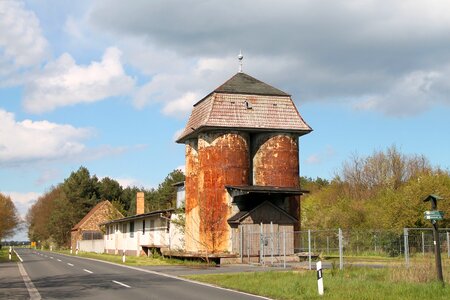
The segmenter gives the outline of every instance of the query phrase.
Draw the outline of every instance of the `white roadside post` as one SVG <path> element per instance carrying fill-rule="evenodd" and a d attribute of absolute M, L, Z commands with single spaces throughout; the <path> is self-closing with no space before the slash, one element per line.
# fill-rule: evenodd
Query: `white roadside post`
<path fill-rule="evenodd" d="M 323 295 L 324 294 L 324 290 L 322 274 L 322 262 L 320 261 L 319 260 L 316 264 L 317 273 L 318 287 L 318 291 L 319 295 Z"/>
<path fill-rule="evenodd" d="M 9 250 L 9 260 L 13 259 L 12 258 L 12 248 L 10 245 Z"/>
<path fill-rule="evenodd" d="M 126 261 L 125 250 L 123 250 L 122 262 L 125 263 Z"/>

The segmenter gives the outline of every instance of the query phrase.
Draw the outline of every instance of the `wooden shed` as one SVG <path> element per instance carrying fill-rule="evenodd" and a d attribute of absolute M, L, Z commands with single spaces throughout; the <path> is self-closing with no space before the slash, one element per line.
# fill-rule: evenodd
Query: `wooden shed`
<path fill-rule="evenodd" d="M 260 256 L 262 250 L 265 254 L 264 255 L 270 254 L 277 255 L 290 255 L 294 253 L 294 240 L 293 235 L 294 229 L 294 225 L 298 220 L 279 207 L 268 201 L 266 201 L 249 211 L 240 211 L 228 220 L 231 230 L 232 245 L 233 253 L 242 253 L 243 256 Z"/>

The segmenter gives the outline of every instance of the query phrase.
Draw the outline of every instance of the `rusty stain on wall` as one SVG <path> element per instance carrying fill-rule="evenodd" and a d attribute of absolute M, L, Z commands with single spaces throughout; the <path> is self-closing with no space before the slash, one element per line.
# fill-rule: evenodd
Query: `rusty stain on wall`
<path fill-rule="evenodd" d="M 209 250 L 216 252 L 228 250 L 229 230 L 227 220 L 231 212 L 225 187 L 226 184 L 248 186 L 249 158 L 248 140 L 249 134 L 242 132 L 213 132 L 198 134 L 198 151 L 194 151 L 192 146 L 193 142 L 188 143 L 186 147 L 186 189 L 190 191 L 186 195 L 186 228 L 191 229 L 199 226 L 198 236 L 186 237 L 186 247 L 188 251 L 196 251 L 201 250 L 208 246 Z"/>
<path fill-rule="evenodd" d="M 299 189 L 299 149 L 298 144 L 299 136 L 309 133 L 312 129 L 302 119 L 289 95 L 243 73 L 238 73 L 212 93 L 196 103 L 185 129 L 177 142 L 186 144 L 186 179 L 185 183 L 186 191 L 186 231 L 185 239 L 186 251 L 231 252 L 232 229 L 226 220 L 242 210 L 252 209 L 264 201 L 269 201 L 296 219 L 300 220 L 300 209 L 298 193 L 287 195 L 275 195 L 271 193 L 243 196 L 235 200 L 228 192 L 225 186 L 243 187 L 248 186 L 261 186 Z M 294 229 L 299 230 L 299 223 L 294 225 Z"/>
<path fill-rule="evenodd" d="M 298 187 L 299 183 L 298 142 L 297 144 L 298 137 L 292 134 L 267 133 L 265 134 L 258 134 L 254 136 L 253 149 L 253 185 L 287 187 Z"/>

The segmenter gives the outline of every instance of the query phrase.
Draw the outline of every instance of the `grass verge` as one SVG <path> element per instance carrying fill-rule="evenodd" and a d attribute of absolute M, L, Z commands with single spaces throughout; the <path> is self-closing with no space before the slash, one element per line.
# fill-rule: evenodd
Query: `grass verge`
<path fill-rule="evenodd" d="M 0 249 L 0 263 L 7 262 L 9 262 L 9 247 L 2 247 L 2 249 Z M 12 252 L 12 260 L 10 261 L 19 261 L 18 257 L 16 256 L 14 252 Z"/>
<path fill-rule="evenodd" d="M 325 292 L 324 296 L 319 296 L 317 290 L 317 279 L 315 271 L 290 271 L 282 272 L 272 271 L 268 272 L 248 273 L 201 275 L 185 276 L 190 279 L 206 282 L 220 286 L 277 299 L 406 299 L 449 299 L 450 291 L 448 284 L 444 287 L 440 283 L 426 279 L 428 283 L 418 282 L 414 279 L 418 276 L 412 274 L 412 269 L 390 268 L 379 269 L 350 267 L 342 271 L 336 270 L 324 270 L 324 280 Z M 449 279 L 450 272 L 446 272 L 445 278 Z M 416 269 L 419 274 L 424 269 Z"/>
<path fill-rule="evenodd" d="M 146 266 L 169 265 L 173 265 L 196 266 L 206 266 L 206 264 L 200 261 L 184 260 L 177 259 L 171 258 L 158 257 L 132 256 L 126 256 L 126 260 L 125 264 L 133 266 Z M 118 255 L 106 254 L 102 254 L 87 252 L 83 252 L 79 251 L 78 256 L 97 259 L 117 263 L 123 265 L 122 256 Z M 73 252 L 71 255 L 69 250 L 59 250 L 54 252 L 56 252 L 68 255 L 76 256 Z"/>

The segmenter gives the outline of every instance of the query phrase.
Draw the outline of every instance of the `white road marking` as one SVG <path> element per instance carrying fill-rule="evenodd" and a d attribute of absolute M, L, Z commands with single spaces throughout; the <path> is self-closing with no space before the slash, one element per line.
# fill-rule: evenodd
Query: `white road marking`
<path fill-rule="evenodd" d="M 14 252 L 21 262 L 23 262 L 23 260 L 15 250 L 13 250 Z"/>
<path fill-rule="evenodd" d="M 23 263 L 18 263 L 19 271 L 22 276 L 24 282 L 28 291 L 31 300 L 40 300 L 41 298 L 41 296 L 38 291 L 35 287 L 33 283 L 29 277 L 25 269 L 22 264 Z"/>
<path fill-rule="evenodd" d="M 131 287 L 125 284 L 118 281 L 113 280 L 111 281 L 122 286 L 129 288 L 131 288 Z"/>
<path fill-rule="evenodd" d="M 85 269 L 82 269 L 86 272 L 92 274 L 93 272 L 89 270 Z"/>
<path fill-rule="evenodd" d="M 50 257 L 50 259 L 54 259 L 54 257 Z"/>
<path fill-rule="evenodd" d="M 66 263 L 70 266 L 74 266 L 74 265 L 70 263 Z"/>
<path fill-rule="evenodd" d="M 59 259 L 56 260 L 59 262 L 61 262 L 61 260 Z"/>
<path fill-rule="evenodd" d="M 107 264 L 114 265 L 114 266 L 126 268 L 138 271 L 156 275 L 169 278 L 194 284 L 198 285 L 205 286 L 216 289 L 228 291 L 233 293 L 238 294 L 246 295 L 261 299 L 270 300 L 272 299 L 267 297 L 244 292 L 233 290 L 228 288 L 220 287 L 210 284 L 196 281 L 185 278 L 179 277 L 172 275 L 155 271 L 143 269 L 136 267 L 105 261 L 97 259 L 82 257 L 77 257 L 80 259 L 89 260 Z M 71 255 L 61 254 L 67 256 Z"/>

